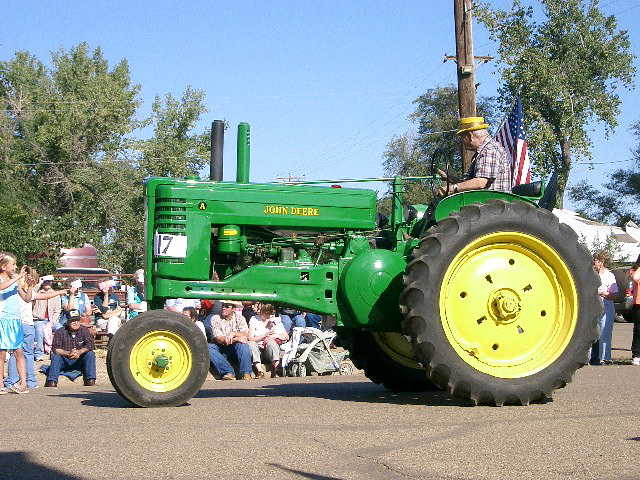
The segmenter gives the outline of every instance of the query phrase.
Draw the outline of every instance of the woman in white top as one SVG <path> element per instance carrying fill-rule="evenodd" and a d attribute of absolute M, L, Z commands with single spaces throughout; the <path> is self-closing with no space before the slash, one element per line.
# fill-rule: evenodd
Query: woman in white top
<path fill-rule="evenodd" d="M 598 289 L 598 293 L 603 301 L 604 309 L 604 313 L 599 321 L 600 339 L 592 346 L 591 365 L 605 365 L 611 363 L 611 341 L 615 315 L 615 310 L 614 301 L 618 292 L 618 288 L 614 274 L 607 268 L 612 257 L 606 251 L 597 251 L 593 256 L 593 266 L 595 271 L 599 274 L 601 281 L 601 285 Z"/>
<path fill-rule="evenodd" d="M 279 317 L 273 316 L 275 308 L 270 304 L 262 304 L 259 315 L 253 316 L 249 321 L 248 345 L 249 345 L 251 352 L 253 367 L 257 378 L 264 378 L 261 362 L 263 360 L 272 364 L 273 368 L 272 378 L 280 376 L 280 345 L 289 340 L 289 336 L 286 331 Z"/>

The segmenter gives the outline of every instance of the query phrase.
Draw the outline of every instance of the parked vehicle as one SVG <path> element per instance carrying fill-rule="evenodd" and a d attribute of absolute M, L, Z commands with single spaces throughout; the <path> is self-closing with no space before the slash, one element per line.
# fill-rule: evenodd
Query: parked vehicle
<path fill-rule="evenodd" d="M 631 265 L 622 266 L 613 268 L 611 270 L 615 277 L 618 288 L 618 294 L 614 301 L 617 322 L 631 322 L 631 312 L 630 303 L 626 300 L 630 295 L 630 280 L 628 272 Z"/>

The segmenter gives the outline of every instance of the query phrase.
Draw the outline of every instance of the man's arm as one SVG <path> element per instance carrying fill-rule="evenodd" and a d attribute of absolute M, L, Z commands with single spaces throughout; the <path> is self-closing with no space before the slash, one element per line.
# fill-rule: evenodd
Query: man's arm
<path fill-rule="evenodd" d="M 69 353 L 69 358 L 78 358 L 84 354 L 94 349 L 94 343 L 93 338 L 89 331 L 85 326 L 81 326 L 78 333 L 84 341 L 84 345 L 80 348 L 73 348 Z"/>
<path fill-rule="evenodd" d="M 54 334 L 54 336 L 51 349 L 53 353 L 60 355 L 64 357 L 69 357 L 70 351 L 65 349 L 64 341 L 63 337 L 66 333 L 66 329 L 62 328 Z"/>
<path fill-rule="evenodd" d="M 78 290 L 72 287 L 69 290 L 69 294 L 66 303 L 63 300 L 63 307 L 64 311 L 68 312 L 74 309 L 75 297 L 75 295 L 77 291 Z"/>
<path fill-rule="evenodd" d="M 489 182 L 489 178 L 480 177 L 476 177 L 456 183 L 450 184 L 449 185 L 448 191 L 446 185 L 440 187 L 437 192 L 438 196 L 443 196 L 470 190 L 480 190 L 486 188 Z"/>

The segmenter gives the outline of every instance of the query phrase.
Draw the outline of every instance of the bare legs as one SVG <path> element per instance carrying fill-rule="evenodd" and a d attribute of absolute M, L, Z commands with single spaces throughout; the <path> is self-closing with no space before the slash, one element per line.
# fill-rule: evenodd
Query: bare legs
<path fill-rule="evenodd" d="M 20 385 L 19 390 L 23 391 L 27 390 L 26 379 L 26 364 L 25 359 L 22 348 L 14 350 L 14 353 L 16 361 L 16 367 L 18 371 Z"/>
<path fill-rule="evenodd" d="M 273 367 L 272 379 L 274 377 L 279 377 L 281 376 L 279 372 L 281 362 L 279 361 L 281 360 L 275 360 L 271 362 Z"/>

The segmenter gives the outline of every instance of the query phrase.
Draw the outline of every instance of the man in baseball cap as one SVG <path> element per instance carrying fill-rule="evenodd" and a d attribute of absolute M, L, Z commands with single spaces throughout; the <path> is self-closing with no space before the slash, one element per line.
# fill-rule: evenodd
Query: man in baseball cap
<path fill-rule="evenodd" d="M 464 191 L 484 189 L 511 192 L 511 168 L 504 148 L 490 137 L 488 130 L 489 125 L 485 122 L 483 117 L 465 117 L 460 119 L 460 124 L 457 133 L 465 149 L 475 151 L 470 167 L 460 181 L 450 175 L 448 189 L 446 184 L 440 187 L 437 192 L 440 197 Z M 439 175 L 443 181 L 447 181 L 447 173 L 439 169 Z"/>

